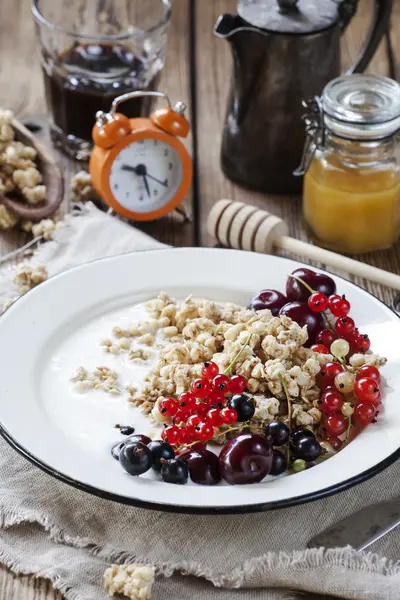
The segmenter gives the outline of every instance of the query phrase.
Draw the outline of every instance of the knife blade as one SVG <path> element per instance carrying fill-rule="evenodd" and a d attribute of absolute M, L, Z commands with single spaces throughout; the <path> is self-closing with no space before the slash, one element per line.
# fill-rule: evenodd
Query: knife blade
<path fill-rule="evenodd" d="M 363 509 L 355 513 L 320 533 L 309 541 L 307 545 L 310 548 L 321 547 L 325 547 L 329 548 L 351 546 L 357 550 L 360 551 L 365 549 L 378 540 L 400 525 L 400 498 L 390 501 L 376 504 Z"/>

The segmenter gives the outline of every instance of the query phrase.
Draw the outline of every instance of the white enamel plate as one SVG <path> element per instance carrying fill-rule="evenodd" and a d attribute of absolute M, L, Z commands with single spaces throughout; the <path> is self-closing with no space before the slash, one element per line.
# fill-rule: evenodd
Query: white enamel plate
<path fill-rule="evenodd" d="M 39 467 L 65 482 L 94 494 L 117 501 L 151 508 L 181 512 L 244 512 L 293 505 L 334 493 L 371 477 L 399 458 L 400 320 L 390 309 L 366 292 L 343 279 L 336 278 L 338 291 L 346 294 L 352 305 L 352 314 L 361 330 L 369 334 L 374 352 L 387 357 L 389 363 L 382 370 L 384 407 L 376 424 L 370 426 L 341 452 L 318 466 L 300 473 L 266 480 L 260 484 L 235 486 L 225 484 L 209 487 L 189 483 L 183 486 L 163 483 L 150 475 L 130 477 L 110 455 L 111 446 L 123 438 L 114 427 L 116 423 L 134 425 L 138 434 L 151 430 L 146 418 L 128 403 L 126 395 L 112 396 L 100 390 L 80 394 L 74 391 L 69 377 L 81 365 L 89 369 L 102 365 L 113 367 L 119 372 L 122 386 L 142 378 L 144 373 L 125 357 L 106 354 L 100 344 L 101 339 L 109 337 L 114 326 L 123 326 L 143 317 L 141 303 L 163 290 L 181 299 L 190 294 L 218 301 L 231 301 L 245 306 L 254 294 L 264 288 L 285 289 L 286 277 L 299 263 L 276 257 L 226 250 L 200 249 L 167 249 L 120 256 L 91 263 L 56 276 L 25 295 L 8 309 L 0 320 L 1 359 L 0 364 L 0 421 L 2 434 L 12 446 Z"/>

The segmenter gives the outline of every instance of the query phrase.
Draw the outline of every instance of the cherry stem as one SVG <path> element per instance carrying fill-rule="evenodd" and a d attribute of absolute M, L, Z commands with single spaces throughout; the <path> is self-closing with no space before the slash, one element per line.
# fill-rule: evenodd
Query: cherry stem
<path fill-rule="evenodd" d="M 252 333 L 250 333 L 245 343 L 239 352 L 230 364 L 223 372 L 225 376 L 229 371 L 232 375 L 232 370 L 234 366 L 237 362 L 243 353 L 245 349 L 249 344 L 251 339 Z"/>
<path fill-rule="evenodd" d="M 281 373 L 279 373 L 278 376 L 280 380 L 286 396 L 288 408 L 288 425 L 289 429 L 291 429 L 292 413 L 291 399 L 285 382 Z"/>
<path fill-rule="evenodd" d="M 316 290 L 315 290 L 304 281 L 300 278 L 299 278 L 296 276 L 291 274 L 287 276 L 297 281 L 303 285 L 305 287 L 313 294 L 316 293 Z"/>
<path fill-rule="evenodd" d="M 346 432 L 346 446 L 349 442 L 349 439 L 351 427 L 351 416 L 349 416 L 348 419 L 348 424 Z"/>

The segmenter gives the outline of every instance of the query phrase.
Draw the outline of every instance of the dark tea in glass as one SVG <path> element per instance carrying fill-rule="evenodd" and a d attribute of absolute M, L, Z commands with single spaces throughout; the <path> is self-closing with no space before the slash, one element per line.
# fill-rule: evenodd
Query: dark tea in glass
<path fill-rule="evenodd" d="M 164 63 L 167 40 L 167 31 L 170 14 L 170 0 L 71 0 L 67 4 L 61 0 L 33 0 L 33 9 L 42 48 L 42 68 L 44 76 L 46 98 L 51 124 L 52 140 L 74 158 L 86 160 L 89 156 L 92 145 L 91 134 L 97 110 L 108 111 L 114 99 L 122 94 L 136 90 L 156 90 Z M 151 99 L 146 98 L 127 101 L 120 109 L 129 117 L 147 116 L 151 109 Z"/>

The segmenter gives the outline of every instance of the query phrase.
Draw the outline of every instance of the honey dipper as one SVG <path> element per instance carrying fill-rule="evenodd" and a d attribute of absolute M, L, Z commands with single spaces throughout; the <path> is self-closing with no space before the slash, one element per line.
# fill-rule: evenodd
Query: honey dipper
<path fill-rule="evenodd" d="M 400 290 L 400 276 L 394 274 L 311 244 L 292 238 L 288 236 L 288 228 L 284 221 L 268 212 L 246 204 L 229 200 L 220 200 L 213 207 L 208 218 L 208 230 L 218 241 L 222 246 L 263 253 L 272 253 L 274 249 L 284 250 L 301 255 L 305 258 L 322 262 L 329 267 L 336 268 L 385 286 Z"/>

